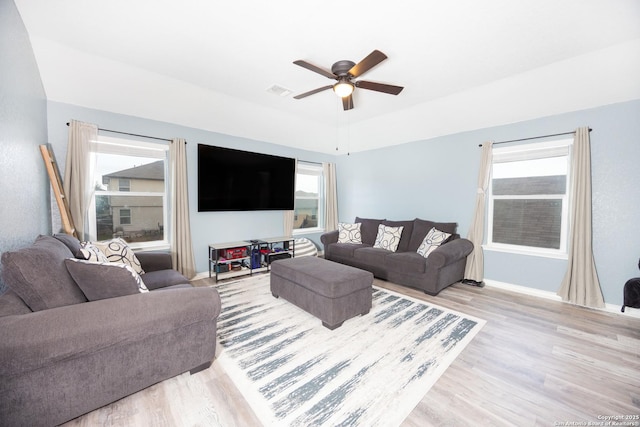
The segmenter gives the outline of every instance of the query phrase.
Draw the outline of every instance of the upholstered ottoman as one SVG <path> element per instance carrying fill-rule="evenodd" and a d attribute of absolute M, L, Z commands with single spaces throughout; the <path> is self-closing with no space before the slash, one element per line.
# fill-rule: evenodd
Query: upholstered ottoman
<path fill-rule="evenodd" d="M 285 299 L 320 319 L 323 325 L 332 330 L 342 325 L 344 321 L 353 317 L 366 314 L 370 311 L 372 304 L 372 289 L 373 277 L 372 273 L 352 267 L 315 257 L 303 257 L 275 261 L 271 267 L 270 287 L 273 296 L 277 298 L 281 296 Z"/>

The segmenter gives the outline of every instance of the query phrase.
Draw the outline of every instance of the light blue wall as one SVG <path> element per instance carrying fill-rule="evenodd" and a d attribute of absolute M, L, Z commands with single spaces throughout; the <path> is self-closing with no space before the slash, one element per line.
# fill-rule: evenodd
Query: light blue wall
<path fill-rule="evenodd" d="M 500 141 L 570 131 L 582 126 L 591 126 L 593 213 L 593 241 L 596 266 L 606 303 L 621 304 L 623 284 L 630 278 L 640 276 L 637 265 L 640 254 L 640 131 L 640 100 L 507 125 L 452 135 L 339 157 L 337 161 L 339 212 L 340 221 L 353 221 L 355 216 L 388 218 L 395 220 L 415 218 L 458 222 L 460 235 L 466 236 L 472 216 L 480 157 L 479 143 L 488 140 Z M 492 280 L 554 292 L 558 289 L 566 269 L 566 261 L 554 259 L 485 251 L 485 277 Z"/>
<path fill-rule="evenodd" d="M 30 243 L 40 234 L 50 233 L 49 183 L 38 146 L 47 142 L 45 94 L 28 35 L 13 1 L 0 1 L 0 181 L 2 198 L 0 202 L 0 252 L 18 248 Z"/>
<path fill-rule="evenodd" d="M 182 137 L 187 140 L 188 181 L 191 225 L 197 272 L 208 271 L 208 244 L 225 242 L 283 235 L 283 211 L 231 212 L 197 212 L 197 147 L 199 143 L 296 158 L 316 162 L 335 161 L 332 156 L 295 149 L 283 146 L 166 123 L 54 102 L 48 102 L 48 119 L 49 137 L 63 172 L 66 152 L 68 129 L 66 123 L 73 119 L 96 124 L 101 128 L 164 138 Z M 319 245 L 319 234 L 305 236 L 312 239 Z M 119 136 L 115 134 L 105 133 L 104 135 Z"/>

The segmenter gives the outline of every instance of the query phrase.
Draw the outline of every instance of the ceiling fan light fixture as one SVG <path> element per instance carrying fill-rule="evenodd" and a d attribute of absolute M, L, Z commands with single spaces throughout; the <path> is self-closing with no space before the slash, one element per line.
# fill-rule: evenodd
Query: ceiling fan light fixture
<path fill-rule="evenodd" d="M 354 84 L 349 81 L 345 79 L 341 79 L 340 81 L 333 86 L 333 89 L 336 94 L 337 95 L 342 98 L 350 96 L 353 93 L 354 89 Z"/>

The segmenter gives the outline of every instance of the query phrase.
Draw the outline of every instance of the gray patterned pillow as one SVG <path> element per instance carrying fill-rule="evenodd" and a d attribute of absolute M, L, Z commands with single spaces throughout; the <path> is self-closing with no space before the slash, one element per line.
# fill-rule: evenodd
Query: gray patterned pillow
<path fill-rule="evenodd" d="M 378 233 L 373 247 L 388 250 L 392 252 L 396 252 L 399 244 L 403 228 L 403 226 L 395 227 L 388 226 L 381 224 L 378 227 Z"/>
<path fill-rule="evenodd" d="M 426 258 L 437 248 L 445 241 L 451 236 L 451 234 L 438 230 L 434 226 L 427 234 L 416 252 Z"/>
<path fill-rule="evenodd" d="M 141 274 L 145 273 L 138 259 L 135 255 L 133 251 L 122 238 L 115 238 L 109 241 L 93 242 L 93 244 L 101 250 L 106 256 L 109 262 L 119 263 L 123 263 L 133 268 L 136 273 Z"/>
<path fill-rule="evenodd" d="M 111 298 L 139 293 L 145 293 L 149 291 L 141 278 L 130 266 L 125 264 L 108 262 L 104 263 L 93 262 L 74 258 L 69 258 L 64 261 L 67 269 L 88 300 L 93 301 L 101 299 Z"/>
<path fill-rule="evenodd" d="M 356 223 L 352 224 L 348 223 L 338 223 L 338 243 L 345 243 L 360 244 L 362 243 L 361 230 L 361 223 Z"/>

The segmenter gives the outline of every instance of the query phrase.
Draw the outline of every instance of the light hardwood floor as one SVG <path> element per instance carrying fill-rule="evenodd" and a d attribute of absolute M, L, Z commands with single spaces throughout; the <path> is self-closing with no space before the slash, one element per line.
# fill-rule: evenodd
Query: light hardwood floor
<path fill-rule="evenodd" d="M 406 427 L 443 426 L 557 426 L 566 421 L 582 425 L 601 422 L 606 425 L 602 417 L 615 416 L 638 416 L 640 412 L 640 319 L 578 307 L 563 303 L 489 287 L 478 288 L 456 283 L 434 298 L 416 290 L 375 279 L 374 285 L 399 292 L 484 319 L 488 322 L 401 425 Z M 187 373 L 163 382 L 69 422 L 64 426 L 258 426 L 262 425 L 231 380 L 215 361 L 210 369 L 191 376 Z M 627 425 L 640 426 L 640 419 L 619 419 Z M 204 278 L 194 283 L 204 287 L 214 282 Z"/>

